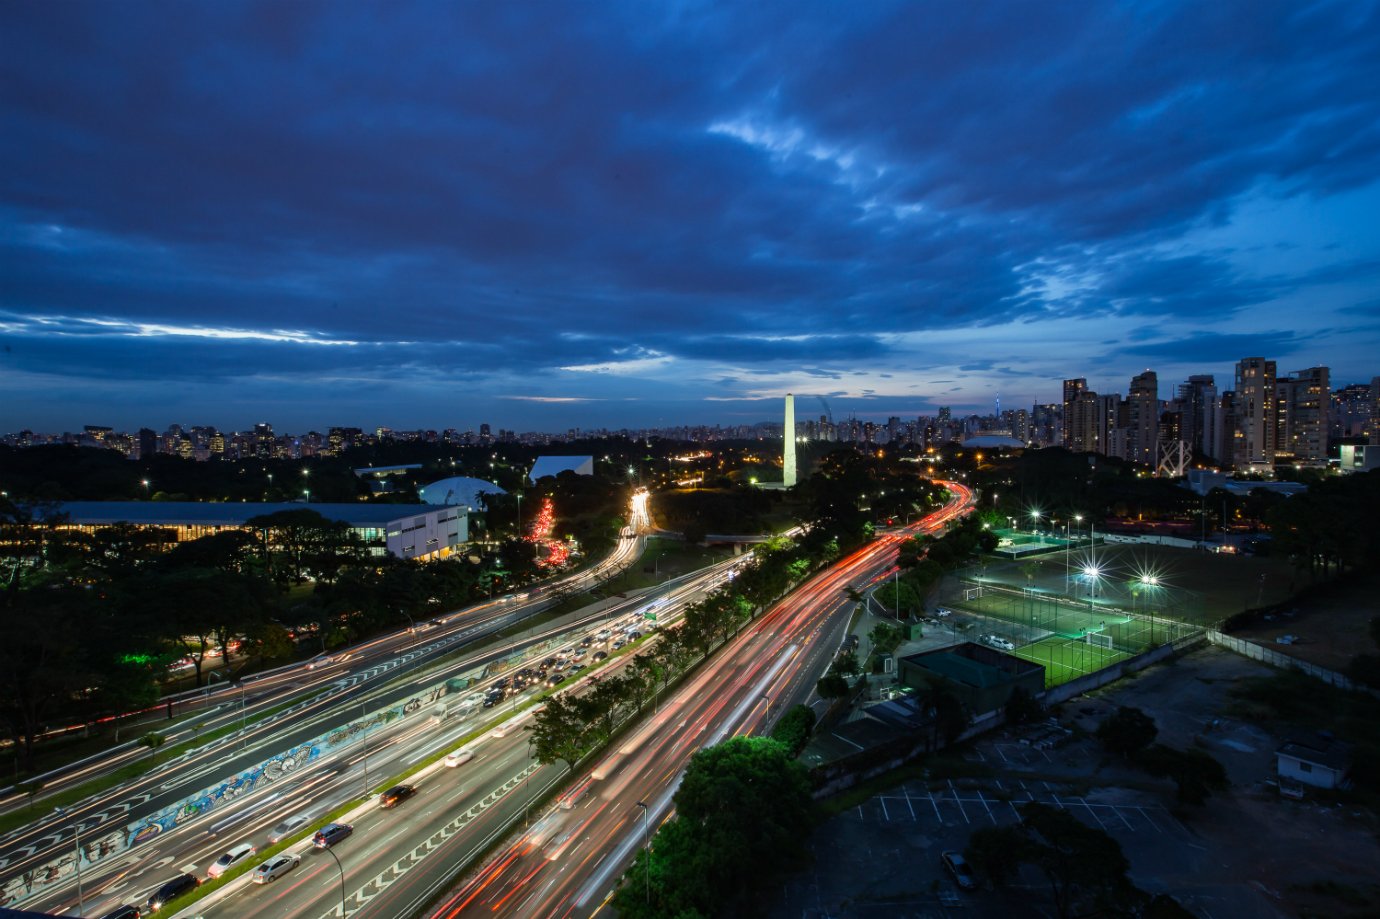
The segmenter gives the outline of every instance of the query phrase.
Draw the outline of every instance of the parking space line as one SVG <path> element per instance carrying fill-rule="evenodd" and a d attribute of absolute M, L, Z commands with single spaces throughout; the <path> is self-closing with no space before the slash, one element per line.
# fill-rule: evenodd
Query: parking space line
<path fill-rule="evenodd" d="M 1136 832 L 1135 827 L 1127 821 L 1120 807 L 1114 806 L 1111 808 L 1115 814 L 1119 817 L 1129 830 Z"/>
<path fill-rule="evenodd" d="M 927 792 L 927 796 L 929 799 L 935 812 L 936 817 L 940 824 L 943 825 L 943 818 L 938 808 L 932 792 Z"/>
<path fill-rule="evenodd" d="M 1000 745 L 996 745 L 996 751 L 1003 761 L 1005 763 L 1009 764 L 1009 760 L 1002 751 Z"/>
<path fill-rule="evenodd" d="M 1014 801 L 1007 801 L 1012 810 L 1018 822 L 1023 822 L 1023 818 Z"/>
<path fill-rule="evenodd" d="M 1097 814 L 1092 805 L 1088 804 L 1084 798 L 1078 797 L 1077 799 L 1088 811 L 1098 823 L 1100 828 L 1105 832 L 1107 828 L 1106 825 Z"/>
<path fill-rule="evenodd" d="M 911 800 L 907 789 L 903 783 L 902 788 L 906 803 L 911 815 L 913 821 L 915 821 L 916 817 L 914 809 L 911 803 Z"/>
<path fill-rule="evenodd" d="M 1149 816 L 1145 811 L 1143 807 L 1137 806 L 1136 808 L 1152 827 L 1158 832 L 1163 832 L 1154 821 Z"/>
<path fill-rule="evenodd" d="M 865 819 L 863 813 L 862 809 L 860 805 L 858 805 L 857 808 L 860 821 Z"/>
<path fill-rule="evenodd" d="M 977 795 L 978 799 L 982 804 L 987 813 L 987 814 L 994 824 L 996 823 L 996 819 L 986 801 L 982 793 L 981 789 L 977 789 Z"/>
<path fill-rule="evenodd" d="M 885 797 L 880 797 L 877 799 L 880 803 L 883 811 L 884 820 L 889 821 L 889 812 L 886 806 L 885 801 Z"/>
<path fill-rule="evenodd" d="M 952 780 L 948 780 L 950 791 L 955 801 L 958 805 L 966 823 L 971 823 L 961 802 L 957 795 L 956 790 L 953 785 Z"/>
<path fill-rule="evenodd" d="M 1039 751 L 1045 758 L 1048 762 L 1052 763 L 1053 759 L 1049 756 L 1048 752 L 1043 749 Z"/>
<path fill-rule="evenodd" d="M 1066 810 L 1067 809 L 1063 803 L 1059 800 L 1058 795 L 1051 792 L 1051 797 L 1055 805 L 1060 809 Z M 1047 787 L 1049 783 L 1045 783 Z"/>

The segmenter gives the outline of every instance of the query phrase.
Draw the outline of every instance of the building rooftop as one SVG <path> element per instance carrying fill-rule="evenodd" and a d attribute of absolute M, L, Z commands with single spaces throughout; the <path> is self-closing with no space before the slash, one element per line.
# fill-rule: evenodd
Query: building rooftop
<path fill-rule="evenodd" d="M 1293 737 L 1286 741 L 1278 750 L 1278 754 L 1344 772 L 1349 765 L 1349 752 L 1345 745 L 1317 734 L 1307 734 Z"/>

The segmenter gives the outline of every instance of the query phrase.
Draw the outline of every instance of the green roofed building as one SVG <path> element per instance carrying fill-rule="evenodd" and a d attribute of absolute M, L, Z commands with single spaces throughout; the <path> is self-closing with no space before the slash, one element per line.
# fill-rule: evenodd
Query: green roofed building
<path fill-rule="evenodd" d="M 1044 690 L 1044 666 L 995 649 L 969 642 L 956 646 L 903 657 L 898 662 L 898 682 L 915 689 L 922 689 L 929 681 L 947 680 L 954 693 L 975 718 L 1004 706 L 1013 689 L 1019 685 L 1035 696 Z"/>

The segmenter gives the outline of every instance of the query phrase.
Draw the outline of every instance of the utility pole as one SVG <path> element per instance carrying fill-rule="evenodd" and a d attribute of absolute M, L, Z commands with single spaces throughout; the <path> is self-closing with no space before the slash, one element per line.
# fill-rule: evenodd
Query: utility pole
<path fill-rule="evenodd" d="M 641 808 L 644 824 L 644 872 L 646 891 L 646 903 L 650 905 L 650 857 L 649 834 L 649 807 L 645 802 L 637 801 L 637 807 Z"/>

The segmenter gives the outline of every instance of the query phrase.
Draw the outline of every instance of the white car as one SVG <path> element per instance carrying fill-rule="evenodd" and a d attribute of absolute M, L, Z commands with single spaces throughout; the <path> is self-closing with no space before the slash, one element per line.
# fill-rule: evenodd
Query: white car
<path fill-rule="evenodd" d="M 208 878 L 214 878 L 219 877 L 229 869 L 255 853 L 256 849 L 252 844 L 242 843 L 226 851 L 208 868 Z"/>
<path fill-rule="evenodd" d="M 288 853 L 280 853 L 256 868 L 252 877 L 252 881 L 257 884 L 264 884 L 274 880 L 297 867 L 300 862 L 300 856 Z"/>
<path fill-rule="evenodd" d="M 452 768 L 457 767 L 470 761 L 474 755 L 472 750 L 466 749 L 461 749 L 449 753 L 445 758 L 445 766 Z"/>
<path fill-rule="evenodd" d="M 994 635 L 985 636 L 986 643 L 993 647 L 1006 651 L 1014 651 L 1016 647 L 1009 639 Z"/>

